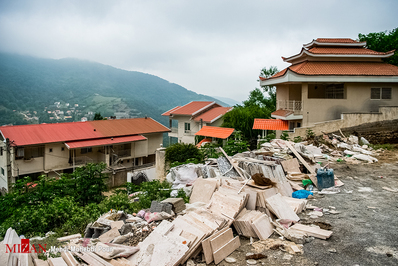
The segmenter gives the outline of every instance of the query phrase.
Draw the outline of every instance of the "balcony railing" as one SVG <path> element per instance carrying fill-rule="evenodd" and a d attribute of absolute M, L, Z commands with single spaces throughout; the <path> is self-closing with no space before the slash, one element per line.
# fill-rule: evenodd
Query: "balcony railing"
<path fill-rule="evenodd" d="M 178 128 L 174 127 L 171 128 L 171 133 L 178 133 Z"/>
<path fill-rule="evenodd" d="M 116 150 L 112 153 L 115 154 L 119 157 L 117 158 L 130 157 L 131 155 L 131 149 L 128 149 L 124 150 Z"/>
<path fill-rule="evenodd" d="M 78 156 L 80 157 L 75 157 L 74 160 L 74 165 L 84 165 L 88 163 L 98 163 L 99 161 L 86 156 Z M 73 161 L 71 164 L 73 165 Z"/>
<path fill-rule="evenodd" d="M 279 110 L 280 109 L 293 111 L 296 114 L 302 114 L 303 108 L 303 106 L 302 101 L 288 100 L 281 100 L 277 101 L 277 110 Z"/>

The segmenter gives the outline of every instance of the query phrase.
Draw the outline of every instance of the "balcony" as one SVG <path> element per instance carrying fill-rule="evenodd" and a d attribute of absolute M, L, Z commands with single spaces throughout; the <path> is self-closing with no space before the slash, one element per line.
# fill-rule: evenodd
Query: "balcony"
<path fill-rule="evenodd" d="M 124 150 L 116 150 L 112 153 L 116 155 L 117 155 L 118 158 L 130 157 L 131 155 L 131 149 L 126 149 Z"/>
<path fill-rule="evenodd" d="M 172 131 L 168 133 L 168 136 L 171 137 L 178 137 L 178 128 L 176 127 L 172 127 L 171 130 Z"/>
<path fill-rule="evenodd" d="M 293 111 L 295 115 L 302 115 L 303 109 L 303 105 L 302 101 L 288 100 L 278 100 L 277 103 L 277 108 L 275 109 L 279 110 L 280 109 Z"/>
<path fill-rule="evenodd" d="M 75 167 L 77 165 L 84 165 L 88 163 L 96 163 L 100 162 L 97 160 L 93 160 L 95 159 L 85 156 L 79 156 L 74 158 L 74 163 Z M 71 164 L 73 165 L 73 161 Z"/>

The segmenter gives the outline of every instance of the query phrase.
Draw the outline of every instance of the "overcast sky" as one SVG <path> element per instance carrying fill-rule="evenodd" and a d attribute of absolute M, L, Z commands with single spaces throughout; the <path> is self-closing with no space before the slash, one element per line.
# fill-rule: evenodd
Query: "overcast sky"
<path fill-rule="evenodd" d="M 356 39 L 359 33 L 377 32 L 395 29 L 398 25 L 398 1 L 344 0 L 311 1 L 303 0 L 278 1 L 262 0 L 235 1 L 179 0 L 145 0 L 141 1 L 129 0 L 24 0 L 0 0 L 0 51 L 16 53 L 56 59 L 69 57 L 89 60 L 128 70 L 133 70 L 153 74 L 196 92 L 212 96 L 224 96 L 240 101 L 247 99 L 249 92 L 259 86 L 257 81 L 260 70 L 265 66 L 276 66 L 281 70 L 289 65 L 282 61 L 281 56 L 290 56 L 299 52 L 303 44 L 319 37 L 346 37 Z"/>

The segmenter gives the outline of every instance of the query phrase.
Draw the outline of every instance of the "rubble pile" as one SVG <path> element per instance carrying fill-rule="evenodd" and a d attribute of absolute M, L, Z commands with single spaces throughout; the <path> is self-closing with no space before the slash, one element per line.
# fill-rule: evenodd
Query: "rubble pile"
<path fill-rule="evenodd" d="M 333 209 L 324 209 L 309 205 L 308 200 L 318 194 L 328 194 L 339 193 L 339 187 L 345 185 L 333 175 L 333 169 L 327 169 L 328 162 L 343 160 L 350 162 L 375 162 L 375 152 L 366 145 L 359 146 L 357 137 L 342 138 L 336 135 L 324 135 L 325 142 L 330 145 L 323 144 L 319 147 L 302 143 L 293 143 L 278 139 L 262 144 L 260 149 L 210 160 L 205 164 L 189 164 L 171 168 L 166 180 L 173 183 L 174 196 L 181 187 L 191 197 L 188 205 L 181 198 L 170 198 L 161 202 L 153 201 L 150 209 L 141 211 L 136 214 L 127 214 L 121 211 L 105 213 L 93 223 L 88 224 L 83 237 L 79 234 L 57 239 L 67 242 L 66 249 L 61 251 L 61 258 L 47 260 L 54 265 L 61 265 L 61 259 L 69 265 L 78 265 L 84 263 L 91 265 L 180 265 L 195 257 L 204 262 L 218 264 L 227 257 L 240 246 L 240 237 L 233 234 L 260 240 L 251 244 L 257 253 L 247 258 L 263 257 L 262 251 L 277 246 L 283 246 L 285 251 L 291 254 L 303 254 L 303 245 L 311 238 L 329 239 L 333 232 L 315 221 L 302 223 L 298 214 L 306 212 L 310 219 L 316 219 L 326 213 L 339 213 Z M 49 265 L 31 256 L 24 257 L 11 253 L 8 258 L 9 265 Z M 16 243 L 21 240 L 10 227 L 3 243 Z M 270 238 L 272 235 L 281 236 L 283 240 Z"/>

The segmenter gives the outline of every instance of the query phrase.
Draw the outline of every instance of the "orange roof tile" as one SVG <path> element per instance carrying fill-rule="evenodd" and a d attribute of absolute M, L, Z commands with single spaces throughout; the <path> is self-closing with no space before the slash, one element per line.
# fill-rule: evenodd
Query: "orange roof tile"
<path fill-rule="evenodd" d="M 4 126 L 0 127 L 0 131 L 4 138 L 9 138 L 14 145 L 20 146 L 49 143 L 96 139 L 109 137 L 128 136 L 149 133 L 154 133 L 169 132 L 170 130 L 158 122 L 150 118 L 134 118 L 132 119 L 100 120 L 94 121 L 47 124 L 20 125 L 18 126 Z"/>
<path fill-rule="evenodd" d="M 204 109 L 213 105 L 217 106 L 221 106 L 217 104 L 217 103 L 209 101 L 193 101 L 191 102 L 178 108 L 176 107 L 168 111 L 161 115 L 171 115 L 169 114 L 176 115 L 194 115 L 198 112 L 202 111 Z"/>
<path fill-rule="evenodd" d="M 254 120 L 253 129 L 268 130 L 288 130 L 289 128 L 288 121 L 286 121 L 278 119 L 256 119 Z"/>
<path fill-rule="evenodd" d="M 398 67 L 390 64 L 380 62 L 338 62 L 340 61 L 330 62 L 306 61 L 304 62 L 290 66 L 289 69 L 294 72 L 298 74 L 307 75 L 343 75 L 364 76 L 362 75 L 371 76 L 398 76 Z"/>
<path fill-rule="evenodd" d="M 277 110 L 271 113 L 271 115 L 281 116 L 282 117 L 286 117 L 292 114 L 294 114 L 294 112 L 289 110 L 286 110 L 281 109 Z"/>
<path fill-rule="evenodd" d="M 212 140 L 208 138 L 205 138 L 202 140 L 197 144 L 196 145 L 197 148 L 199 148 L 203 145 L 207 143 L 211 143 L 212 141 Z"/>
<path fill-rule="evenodd" d="M 234 129 L 232 128 L 215 127 L 211 126 L 203 126 L 195 135 L 210 137 L 225 139 L 229 137 L 234 131 Z"/>
<path fill-rule="evenodd" d="M 335 47 L 321 47 L 317 46 L 312 48 L 307 51 L 314 54 L 332 54 L 351 55 L 349 54 L 356 55 L 385 55 L 389 54 L 394 51 L 384 52 L 379 52 L 364 48 L 360 47 L 339 47 L 341 48 Z"/>
<path fill-rule="evenodd" d="M 223 115 L 232 109 L 234 107 L 215 107 L 206 112 L 199 115 L 194 118 L 195 121 L 199 121 L 202 119 L 204 122 L 211 123 L 215 120 Z"/>
<path fill-rule="evenodd" d="M 398 67 L 390 64 L 379 62 L 356 62 L 332 61 L 328 62 L 316 61 L 306 61 L 293 65 L 277 73 L 268 79 L 278 78 L 286 74 L 287 70 L 290 70 L 298 74 L 305 75 L 331 75 L 354 76 L 398 76 Z"/>

